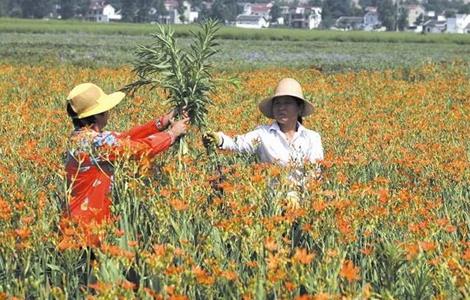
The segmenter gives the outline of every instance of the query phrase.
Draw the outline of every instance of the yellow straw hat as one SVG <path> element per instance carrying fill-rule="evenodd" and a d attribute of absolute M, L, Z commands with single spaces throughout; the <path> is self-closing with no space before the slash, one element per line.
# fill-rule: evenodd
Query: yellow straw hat
<path fill-rule="evenodd" d="M 258 106 L 260 110 L 265 116 L 269 118 L 274 119 L 272 111 L 272 104 L 273 100 L 277 97 L 286 96 L 290 96 L 303 101 L 304 105 L 303 111 L 301 112 L 301 116 L 304 117 L 309 115 L 313 113 L 314 108 L 312 103 L 306 100 L 303 95 L 302 90 L 300 83 L 295 80 L 291 78 L 283 78 L 278 84 L 276 88 L 275 93 L 273 96 L 266 98 L 261 101 Z"/>
<path fill-rule="evenodd" d="M 122 92 L 116 92 L 109 95 L 105 94 L 101 88 L 92 83 L 84 83 L 78 85 L 72 89 L 67 98 L 72 108 L 77 114 L 79 119 L 85 118 L 94 115 L 108 111 L 119 103 L 126 95 Z"/>

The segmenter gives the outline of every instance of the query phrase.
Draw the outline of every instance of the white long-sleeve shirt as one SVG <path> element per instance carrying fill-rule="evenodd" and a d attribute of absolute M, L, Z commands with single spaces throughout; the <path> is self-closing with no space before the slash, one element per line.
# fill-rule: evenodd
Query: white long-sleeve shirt
<path fill-rule="evenodd" d="M 295 133 L 293 138 L 289 143 L 285 134 L 281 131 L 277 122 L 275 122 L 270 125 L 259 126 L 254 130 L 243 135 L 239 135 L 233 138 L 221 133 L 222 141 L 221 149 L 247 153 L 256 153 L 261 162 L 277 163 L 283 166 L 292 165 L 297 167 L 297 174 L 291 174 L 293 181 L 297 181 L 305 160 L 314 163 L 324 159 L 323 149 L 320 136 L 317 132 L 307 129 L 298 122 L 298 129 Z"/>

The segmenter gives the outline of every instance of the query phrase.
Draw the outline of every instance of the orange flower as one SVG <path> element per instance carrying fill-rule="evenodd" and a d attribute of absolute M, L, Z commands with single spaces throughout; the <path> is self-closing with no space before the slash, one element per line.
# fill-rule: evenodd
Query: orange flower
<path fill-rule="evenodd" d="M 286 289 L 290 292 L 294 291 L 296 287 L 297 286 L 293 283 L 289 281 L 284 284 L 284 285 Z"/>
<path fill-rule="evenodd" d="M 312 202 L 312 207 L 316 212 L 320 212 L 324 210 L 328 205 L 325 201 L 321 200 L 316 201 Z"/>
<path fill-rule="evenodd" d="M 158 245 L 154 245 L 153 248 L 154 251 L 157 256 L 164 256 L 166 252 L 166 246 L 162 244 L 156 244 Z"/>
<path fill-rule="evenodd" d="M 466 261 L 470 261 L 470 248 L 467 248 L 463 254 L 462 257 L 462 259 Z"/>
<path fill-rule="evenodd" d="M 311 253 L 312 254 L 308 254 L 307 250 L 303 248 L 301 249 L 297 248 L 294 256 L 294 260 L 302 264 L 308 265 L 309 264 L 312 262 L 315 256 L 315 254 Z"/>
<path fill-rule="evenodd" d="M 403 246 L 407 254 L 407 260 L 410 260 L 416 257 L 419 253 L 419 248 L 417 244 L 407 244 Z"/>
<path fill-rule="evenodd" d="M 213 277 L 211 276 L 204 270 L 198 266 L 192 268 L 192 271 L 194 274 L 198 283 L 205 285 L 212 285 L 214 282 L 215 281 Z"/>
<path fill-rule="evenodd" d="M 97 282 L 93 284 L 89 284 L 89 287 L 99 292 L 103 293 L 111 289 L 112 285 L 108 283 L 101 282 Z"/>
<path fill-rule="evenodd" d="M 121 287 L 125 288 L 123 289 L 131 290 L 135 288 L 136 286 L 136 284 L 128 281 L 127 280 L 123 280 L 121 283 Z"/>
<path fill-rule="evenodd" d="M 329 295 L 325 293 L 321 293 L 316 295 L 311 299 L 314 300 L 327 300 L 331 299 L 330 295 Z"/>
<path fill-rule="evenodd" d="M 369 246 L 368 246 L 364 247 L 364 248 L 360 250 L 360 252 L 367 256 L 371 254 L 373 250 L 373 247 Z"/>
<path fill-rule="evenodd" d="M 67 237 L 63 239 L 62 240 L 57 246 L 57 248 L 61 251 L 72 249 L 79 249 L 80 247 L 78 243 L 74 240 Z"/>
<path fill-rule="evenodd" d="M 266 249 L 269 251 L 273 252 L 273 251 L 277 250 L 277 245 L 275 239 L 271 237 L 267 237 L 264 244 Z"/>
<path fill-rule="evenodd" d="M 185 202 L 181 200 L 175 199 L 171 200 L 170 201 L 170 205 L 177 211 L 182 211 L 188 209 L 189 205 Z"/>
<path fill-rule="evenodd" d="M 238 278 L 238 274 L 236 272 L 232 271 L 223 271 L 220 275 L 229 281 L 233 281 L 237 279 Z"/>
<path fill-rule="evenodd" d="M 359 267 L 355 267 L 352 261 L 350 260 L 346 260 L 343 264 L 341 269 L 340 272 L 340 276 L 347 279 L 350 282 L 352 282 L 360 279 L 359 272 L 360 271 Z"/>
<path fill-rule="evenodd" d="M 22 228 L 15 230 L 16 235 L 20 238 L 23 239 L 25 239 L 30 236 L 31 232 L 31 230 L 27 228 Z"/>
<path fill-rule="evenodd" d="M 425 251 L 434 251 L 436 249 L 436 245 L 432 242 L 427 242 L 425 241 L 420 243 L 421 248 Z"/>

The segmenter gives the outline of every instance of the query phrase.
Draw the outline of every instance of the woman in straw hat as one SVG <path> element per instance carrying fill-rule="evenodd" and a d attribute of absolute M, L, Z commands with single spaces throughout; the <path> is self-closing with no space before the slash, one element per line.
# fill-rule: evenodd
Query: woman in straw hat
<path fill-rule="evenodd" d="M 110 194 L 113 177 L 113 161 L 120 156 L 139 158 L 144 156 L 151 157 L 167 149 L 174 143 L 176 138 L 186 133 L 189 119 L 185 116 L 182 120 L 173 122 L 174 112 L 169 113 L 157 119 L 123 132 L 103 131 L 108 121 L 110 110 L 114 107 L 124 98 L 125 94 L 121 92 L 117 92 L 107 95 L 97 85 L 90 83 L 84 83 L 73 88 L 67 98 L 67 113 L 71 118 L 75 128 L 70 137 L 70 148 L 67 154 L 66 166 L 67 180 L 71 195 L 71 200 L 69 204 L 69 213 L 72 218 L 86 224 L 100 223 L 110 217 L 110 207 L 111 203 Z"/>
<path fill-rule="evenodd" d="M 238 135 L 234 139 L 221 132 L 208 132 L 204 137 L 204 144 L 214 144 L 221 149 L 245 153 L 255 153 L 261 162 L 277 163 L 283 166 L 293 166 L 293 172 L 290 172 L 289 179 L 297 185 L 302 185 L 305 177 L 301 169 L 305 161 L 316 163 L 323 159 L 323 149 L 320 136 L 317 132 L 308 129 L 302 126 L 302 118 L 313 113 L 313 105 L 304 98 L 301 86 L 297 81 L 291 78 L 284 78 L 278 84 L 274 95 L 261 101 L 258 106 L 259 110 L 267 117 L 275 121 L 270 125 L 259 126 L 254 130 L 243 135 Z"/>

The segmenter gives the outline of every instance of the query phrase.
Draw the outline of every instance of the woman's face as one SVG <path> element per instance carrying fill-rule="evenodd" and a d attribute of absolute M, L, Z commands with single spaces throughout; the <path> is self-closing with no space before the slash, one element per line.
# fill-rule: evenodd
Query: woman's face
<path fill-rule="evenodd" d="M 301 109 L 296 99 L 292 97 L 286 96 L 282 96 L 274 99 L 273 102 L 272 107 L 274 119 L 280 124 L 284 124 L 292 122 L 296 122 L 299 115 L 300 115 Z"/>
<path fill-rule="evenodd" d="M 103 129 L 107 124 L 109 119 L 109 115 L 110 113 L 111 112 L 107 111 L 106 112 L 96 115 L 96 125 L 101 129 Z"/>

